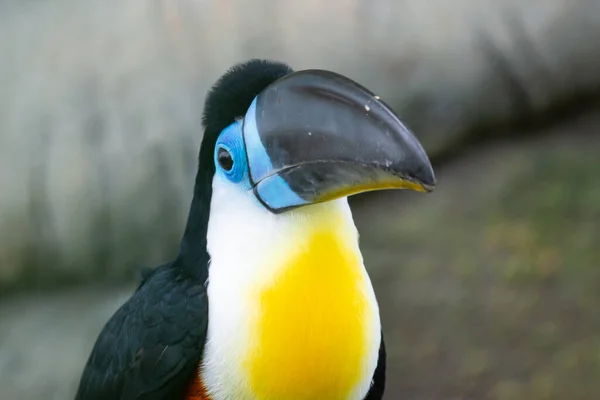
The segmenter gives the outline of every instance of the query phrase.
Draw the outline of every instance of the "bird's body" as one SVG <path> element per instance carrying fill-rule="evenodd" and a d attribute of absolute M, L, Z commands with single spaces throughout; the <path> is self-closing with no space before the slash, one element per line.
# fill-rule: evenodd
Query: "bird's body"
<path fill-rule="evenodd" d="M 235 67 L 219 80 L 207 98 L 204 114 L 205 130 L 192 204 L 179 255 L 174 261 L 159 267 L 146 275 L 133 296 L 117 311 L 101 332 L 83 373 L 76 400 L 164 400 L 381 400 L 385 383 L 385 350 L 377 301 L 359 249 L 358 234 L 345 196 L 356 192 L 394 187 L 420 190 L 433 185 L 434 179 L 427 157 L 414 138 L 383 103 L 365 89 L 346 78 L 322 70 L 294 73 L 283 64 L 255 60 Z M 363 130 L 375 135 L 365 139 Z"/>

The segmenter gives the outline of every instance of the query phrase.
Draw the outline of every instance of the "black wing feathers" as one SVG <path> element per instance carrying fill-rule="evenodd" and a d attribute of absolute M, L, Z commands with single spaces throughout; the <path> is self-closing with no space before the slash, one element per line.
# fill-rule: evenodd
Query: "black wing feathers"
<path fill-rule="evenodd" d="M 158 400 L 182 397 L 201 359 L 208 321 L 208 302 L 204 285 L 186 277 L 180 271 L 166 264 L 144 278 L 143 282 L 135 293 L 114 315 L 104 327 L 89 358 L 81 379 L 76 400 L 118 399 L 123 400 Z"/>

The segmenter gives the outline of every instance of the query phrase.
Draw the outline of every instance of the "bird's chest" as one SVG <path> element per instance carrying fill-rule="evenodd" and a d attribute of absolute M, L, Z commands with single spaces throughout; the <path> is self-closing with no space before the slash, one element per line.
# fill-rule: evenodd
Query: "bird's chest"
<path fill-rule="evenodd" d="M 281 257 L 278 265 L 273 265 L 263 279 L 246 280 L 216 271 L 219 266 L 213 261 L 209 286 L 209 329 L 202 369 L 202 380 L 211 399 L 285 399 L 290 400 L 329 399 L 361 399 L 367 392 L 375 369 L 380 341 L 380 325 L 377 305 L 369 279 L 363 267 L 358 247 L 346 247 L 333 236 L 326 233 L 314 236 L 305 248 L 288 257 Z M 248 268 L 262 268 L 249 264 Z"/>

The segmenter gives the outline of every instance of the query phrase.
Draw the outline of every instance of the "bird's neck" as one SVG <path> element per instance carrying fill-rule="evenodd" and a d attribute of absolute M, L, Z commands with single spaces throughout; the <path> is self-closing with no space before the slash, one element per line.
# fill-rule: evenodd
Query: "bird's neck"
<path fill-rule="evenodd" d="M 304 207 L 279 214 L 274 214 L 265 209 L 256 199 L 251 191 L 243 192 L 227 183 L 215 178 L 207 237 L 207 246 L 212 265 L 216 263 L 235 275 L 258 284 L 263 279 L 267 281 L 271 279 L 282 269 L 289 265 L 295 254 L 311 254 L 326 257 L 329 251 L 335 251 L 335 248 L 317 246 L 320 242 L 334 243 L 343 247 L 344 251 L 362 266 L 362 259 L 358 246 L 358 235 L 347 200 L 343 198 L 329 202 Z"/>
<path fill-rule="evenodd" d="M 201 282 L 205 282 L 208 277 L 208 268 L 209 256 L 207 246 L 207 234 L 212 193 L 212 177 L 214 173 L 214 169 L 209 165 L 200 167 L 196 177 L 193 196 L 186 226 L 180 247 L 180 250 L 176 260 L 176 264 L 189 275 Z M 205 153 L 202 157 L 206 158 Z"/>

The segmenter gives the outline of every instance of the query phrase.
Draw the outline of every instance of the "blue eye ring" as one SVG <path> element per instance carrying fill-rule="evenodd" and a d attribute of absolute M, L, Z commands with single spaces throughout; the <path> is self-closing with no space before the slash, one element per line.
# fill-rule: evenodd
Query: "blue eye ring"
<path fill-rule="evenodd" d="M 214 154 L 214 164 L 218 171 L 226 177 L 230 181 L 237 184 L 247 178 L 248 172 L 245 147 L 241 129 L 241 122 L 236 121 L 222 131 L 215 145 Z"/>

